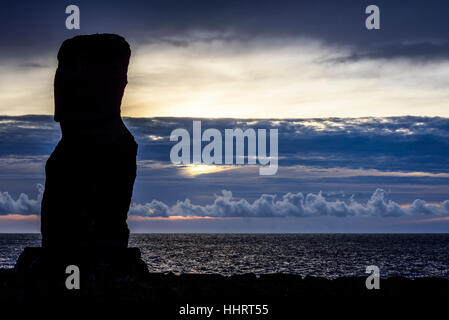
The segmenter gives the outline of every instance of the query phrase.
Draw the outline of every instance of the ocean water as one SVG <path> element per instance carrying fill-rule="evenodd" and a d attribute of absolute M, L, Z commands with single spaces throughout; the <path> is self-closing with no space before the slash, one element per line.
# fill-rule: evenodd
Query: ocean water
<path fill-rule="evenodd" d="M 264 274 L 278 272 L 318 276 L 333 278 L 343 276 L 363 276 L 367 265 L 377 265 L 380 269 L 381 277 L 402 276 L 411 278 L 431 276 L 449 278 L 449 234 L 132 234 L 130 240 L 130 246 L 140 247 L 143 258 L 151 272 L 196 273 L 210 274 L 215 273 L 226 275 L 248 273 Z M 0 268 L 12 268 L 24 246 L 40 246 L 40 236 L 36 234 L 0 234 Z"/>

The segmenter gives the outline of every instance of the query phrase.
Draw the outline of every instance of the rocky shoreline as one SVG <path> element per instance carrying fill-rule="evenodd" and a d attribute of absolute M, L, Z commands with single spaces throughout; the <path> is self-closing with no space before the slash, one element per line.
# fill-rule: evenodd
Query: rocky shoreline
<path fill-rule="evenodd" d="M 399 277 L 380 279 L 380 290 L 368 290 L 365 285 L 366 277 L 345 277 L 334 279 L 329 279 L 317 277 L 302 277 L 298 275 L 284 274 L 266 274 L 262 275 L 248 274 L 227 276 L 208 274 L 176 274 L 149 273 L 141 278 L 130 281 L 124 280 L 117 282 L 114 286 L 104 290 L 93 282 L 89 284 L 82 283 L 80 290 L 69 290 L 38 279 L 26 277 L 12 269 L 0 269 L 0 300 L 20 300 L 54 295 L 61 299 L 67 296 L 85 297 L 99 299 L 132 300 L 153 302 L 168 301 L 174 302 L 193 301 L 200 301 L 206 303 L 220 303 L 225 301 L 254 300 L 272 301 L 316 297 L 390 297 L 447 296 L 449 292 L 449 279 L 437 278 L 423 278 L 411 279 Z"/>
<path fill-rule="evenodd" d="M 347 317 L 360 317 L 361 312 L 380 315 L 385 314 L 413 314 L 416 308 L 426 308 L 430 306 L 444 308 L 449 292 L 449 279 L 435 278 L 421 278 L 417 279 L 397 278 L 380 279 L 380 290 L 367 290 L 365 284 L 366 277 L 353 277 L 332 279 L 285 274 L 269 274 L 257 276 L 253 274 L 227 276 L 208 274 L 176 274 L 149 273 L 137 280 L 116 282 L 114 286 L 106 288 L 92 283 L 81 282 L 80 290 L 69 290 L 42 279 L 28 279 L 13 269 L 0 269 L 0 305 L 5 306 L 17 305 L 32 306 L 57 306 L 80 314 L 84 313 L 87 307 L 96 314 L 113 314 L 118 311 L 123 311 L 137 315 L 147 313 L 150 319 L 299 319 L 307 311 L 321 318 L 334 317 L 338 314 Z M 268 312 L 260 315 L 260 310 Z"/>

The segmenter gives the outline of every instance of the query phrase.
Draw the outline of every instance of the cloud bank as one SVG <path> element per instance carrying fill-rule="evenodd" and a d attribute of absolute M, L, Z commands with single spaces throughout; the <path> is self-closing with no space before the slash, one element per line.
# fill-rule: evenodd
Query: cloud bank
<path fill-rule="evenodd" d="M 304 200 L 309 194 L 317 196 L 322 189 L 326 209 L 312 209 L 310 202 L 303 200 L 303 205 L 291 211 L 290 216 L 328 215 L 369 215 L 376 211 L 367 205 L 377 187 L 391 191 L 391 197 L 397 205 L 412 204 L 416 198 L 426 199 L 430 203 L 440 203 L 440 208 L 420 207 L 418 202 L 410 208 L 400 208 L 394 213 L 394 204 L 385 215 L 413 214 L 412 210 L 442 214 L 441 203 L 448 198 L 449 186 L 449 118 L 403 117 L 381 118 L 368 117 L 364 118 L 283 119 L 202 119 L 203 129 L 215 128 L 223 132 L 227 128 L 277 128 L 279 132 L 279 173 L 270 179 L 259 178 L 256 167 L 242 166 L 202 168 L 181 167 L 171 164 L 169 154 L 173 142 L 169 141 L 170 132 L 176 128 L 185 128 L 190 131 L 193 118 L 126 118 L 125 121 L 139 143 L 138 172 L 133 198 L 136 204 L 131 211 L 146 215 L 149 208 L 160 216 L 169 215 L 181 211 L 180 215 L 243 216 L 287 216 L 285 207 L 279 208 L 280 204 L 288 201 L 279 196 L 301 190 Z M 10 117 L 0 116 L 0 191 L 9 191 L 2 194 L 1 214 L 18 213 L 38 213 L 39 205 L 35 203 L 28 208 L 26 204 L 35 197 L 35 184 L 45 182 L 45 162 L 60 138 L 60 129 L 50 116 L 32 116 Z M 221 198 L 221 202 L 229 207 L 210 207 L 214 201 L 213 194 L 220 194 L 223 189 L 233 191 L 234 195 L 246 200 L 239 203 L 236 199 Z M 355 194 L 353 203 L 346 197 L 329 196 L 329 192 L 342 192 L 348 195 Z M 274 201 L 269 196 L 261 198 L 260 194 L 278 194 Z M 28 199 L 18 198 L 22 192 L 28 195 Z M 262 204 L 271 209 L 260 210 Z M 172 209 L 178 199 L 179 206 Z M 157 199 L 150 207 L 151 199 Z M 335 202 L 338 197 L 343 204 Z"/>
<path fill-rule="evenodd" d="M 203 130 L 214 127 L 224 133 L 225 128 L 260 129 L 276 128 L 279 132 L 279 145 L 280 165 L 284 167 L 297 165 L 330 168 L 374 169 L 383 171 L 422 172 L 436 173 L 449 171 L 447 160 L 449 156 L 449 118 L 433 117 L 416 117 L 406 116 L 381 118 L 372 117 L 358 118 L 273 119 L 201 119 Z M 50 116 L 32 116 L 10 117 L 0 116 L 0 158 L 49 155 L 60 138 L 60 129 Z M 139 145 L 138 160 L 149 160 L 169 163 L 170 150 L 174 143 L 169 141 L 170 132 L 177 128 L 184 128 L 191 131 L 193 118 L 126 118 L 125 122 L 133 133 Z"/>
<path fill-rule="evenodd" d="M 351 197 L 348 201 L 326 199 L 321 192 L 316 194 L 312 193 L 304 194 L 300 192 L 296 193 L 288 193 L 281 196 L 269 194 L 264 194 L 252 202 L 245 199 L 234 199 L 231 191 L 223 190 L 221 195 L 216 195 L 212 204 L 206 205 L 196 205 L 190 199 L 178 200 L 175 205 L 170 206 L 161 201 L 155 200 L 144 204 L 134 203 L 130 206 L 129 215 L 148 217 L 168 217 L 173 216 L 196 217 L 294 217 L 301 218 L 323 216 L 345 217 L 358 216 L 387 217 L 414 216 L 434 216 L 438 217 L 449 216 L 449 199 L 437 204 L 432 204 L 420 199 L 415 199 L 411 205 L 403 206 L 387 198 L 387 192 L 382 189 L 377 189 L 366 203 L 358 202 Z M 37 184 L 38 194 L 36 199 L 31 199 L 27 194 L 21 193 L 16 200 L 7 192 L 0 192 L 0 215 L 13 214 L 31 215 L 40 213 L 40 205 L 44 189 L 43 185 Z"/>
<path fill-rule="evenodd" d="M 300 192 L 296 193 L 287 193 L 280 197 L 275 195 L 263 194 L 252 203 L 244 199 L 233 199 L 231 191 L 223 190 L 221 195 L 217 195 L 213 203 L 209 205 L 196 205 L 189 199 L 178 201 L 174 206 L 169 206 L 162 202 L 157 200 L 144 204 L 133 204 L 129 212 L 130 215 L 154 217 L 185 216 L 236 217 L 296 217 L 331 216 L 340 217 L 363 216 L 391 217 L 410 216 L 449 216 L 449 199 L 437 204 L 430 204 L 417 198 L 410 206 L 401 206 L 397 203 L 388 199 L 385 190 L 377 189 L 366 203 L 355 201 L 352 197 L 349 201 L 329 200 L 324 197 L 322 193 L 315 194 L 311 193 L 304 195 Z"/>
<path fill-rule="evenodd" d="M 37 185 L 38 193 L 37 198 L 35 199 L 30 198 L 27 194 L 23 193 L 20 194 L 16 200 L 7 192 L 0 192 L 0 215 L 11 214 L 34 215 L 40 213 L 40 209 L 42 197 L 44 190 L 44 186 L 40 184 Z"/>

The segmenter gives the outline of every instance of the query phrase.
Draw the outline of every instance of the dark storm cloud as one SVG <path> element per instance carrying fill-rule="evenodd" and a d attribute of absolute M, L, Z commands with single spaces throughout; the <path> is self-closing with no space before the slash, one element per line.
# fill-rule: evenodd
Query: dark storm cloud
<path fill-rule="evenodd" d="M 263 120 L 238 120 L 234 119 L 206 120 L 202 122 L 203 130 L 210 128 L 216 128 L 222 132 L 227 128 L 240 128 L 266 129 L 275 128 L 279 129 L 279 162 L 281 166 L 300 165 L 326 167 L 337 167 L 408 171 L 449 172 L 449 166 L 447 162 L 449 155 L 449 119 L 443 118 L 408 117 L 396 117 L 392 118 L 374 118 L 352 119 L 333 118 L 323 119 L 293 119 L 277 121 Z M 184 128 L 191 131 L 192 125 L 192 119 L 166 118 L 167 119 L 128 119 L 127 123 L 134 129 L 140 144 L 140 154 L 143 159 L 148 159 L 168 161 L 169 151 L 173 144 L 168 138 L 171 131 L 175 128 Z"/>
<path fill-rule="evenodd" d="M 224 136 L 224 130 L 229 128 L 256 129 L 264 129 L 277 128 L 279 132 L 279 163 L 281 167 L 300 165 L 330 168 L 374 169 L 384 171 L 390 171 L 444 173 L 449 173 L 449 119 L 436 117 L 393 117 L 389 118 L 336 118 L 269 120 L 245 119 L 202 119 L 202 130 L 209 128 L 217 128 Z M 51 116 L 22 116 L 18 117 L 0 117 L 0 157 L 18 156 L 49 155 L 60 137 L 59 126 L 53 121 Z M 169 141 L 170 132 L 177 128 L 184 128 L 191 132 L 193 118 L 125 118 L 126 123 L 135 136 L 139 146 L 139 160 L 148 160 L 169 163 L 170 148 L 176 143 Z"/>
<path fill-rule="evenodd" d="M 420 42 L 422 43 L 404 44 L 398 44 L 378 47 L 366 52 L 354 53 L 350 55 L 331 59 L 325 62 L 333 62 L 348 63 L 362 60 L 377 59 L 408 59 L 421 60 L 421 62 L 425 62 L 430 59 L 435 60 L 440 60 L 449 59 L 449 43 L 432 43 Z"/>
<path fill-rule="evenodd" d="M 49 155 L 60 137 L 60 132 L 59 125 L 48 116 L 30 115 L 29 116 L 17 117 L 6 117 L 0 116 L 0 134 L 1 138 L 0 147 L 0 156 L 8 156 L 12 155 L 16 156 L 33 155 Z"/>
<path fill-rule="evenodd" d="M 279 132 L 279 143 L 280 167 L 278 175 L 268 178 L 259 176 L 256 168 L 244 167 L 240 169 L 191 177 L 184 174 L 184 167 L 173 167 L 169 160 L 169 152 L 174 143 L 169 141 L 170 132 L 176 128 L 184 128 L 191 131 L 193 118 L 124 118 L 127 125 L 135 136 L 139 146 L 139 171 L 134 192 L 134 203 L 130 211 L 132 215 L 150 216 L 191 215 L 223 217 L 250 217 L 379 216 L 402 216 L 427 215 L 442 216 L 447 215 L 448 204 L 447 199 L 448 182 L 449 119 L 420 117 L 394 117 L 390 118 L 344 118 L 268 120 L 246 119 L 202 119 L 202 129 L 217 128 L 222 132 L 227 128 L 277 128 Z M 45 161 L 60 137 L 59 128 L 50 116 L 31 116 L 9 117 L 0 117 L 0 213 L 38 214 L 42 187 L 35 191 L 33 186 L 44 183 L 43 170 Z M 233 190 L 236 199 L 227 191 L 214 199 L 214 195 L 221 190 Z M 388 199 L 386 190 L 394 189 L 392 200 Z M 366 169 L 375 169 L 379 171 L 365 173 Z M 413 175 L 417 170 L 426 174 Z M 408 202 L 407 208 L 398 204 Z M 424 203 L 419 197 L 431 202 Z M 323 194 L 319 190 L 330 191 Z M 356 171 L 345 174 L 349 170 Z"/>
<path fill-rule="evenodd" d="M 183 36 L 191 30 L 205 30 L 216 34 L 212 38 L 231 31 L 233 39 L 294 37 L 309 37 L 333 44 L 348 46 L 354 49 L 354 56 L 367 50 L 373 54 L 386 45 L 393 46 L 398 45 L 400 51 L 404 49 L 400 44 L 409 43 L 433 43 L 432 41 L 446 41 L 449 37 L 448 19 L 449 11 L 449 2 L 444 0 L 434 1 L 419 1 L 379 0 L 375 2 L 381 9 L 381 31 L 366 31 L 364 21 L 366 17 L 365 8 L 372 3 L 368 1 L 345 0 L 341 1 L 324 0 L 320 1 L 236 1 L 179 1 L 175 0 L 153 1 L 134 0 L 126 1 L 75 1 L 81 11 L 81 31 L 70 31 L 65 29 L 65 7 L 73 2 L 67 1 L 38 1 L 22 2 L 7 0 L 2 2 L 2 9 L 0 15 L 0 56 L 12 58 L 23 56 L 40 56 L 44 54 L 54 54 L 62 41 L 79 33 L 109 32 L 122 34 L 136 45 L 145 42 L 169 41 L 178 45 L 184 45 Z M 421 52 L 419 56 L 434 57 L 432 50 Z M 438 52 L 437 56 L 446 54 L 434 48 Z M 410 56 L 415 56 L 412 49 Z M 406 49 L 403 54 L 408 54 Z"/>
<path fill-rule="evenodd" d="M 49 66 L 40 63 L 32 62 L 24 62 L 26 63 L 22 63 L 18 64 L 18 67 L 23 68 L 45 68 Z"/>
<path fill-rule="evenodd" d="M 448 172 L 449 167 L 445 159 L 449 156 L 448 120 L 443 118 L 397 117 L 393 118 L 339 119 L 311 119 L 313 126 L 305 125 L 306 122 L 294 124 L 287 122 L 281 124 L 280 149 L 285 151 L 280 155 L 287 155 L 281 160 L 283 165 L 290 164 L 316 165 L 328 167 L 373 168 L 381 170 L 394 170 L 440 172 Z"/>

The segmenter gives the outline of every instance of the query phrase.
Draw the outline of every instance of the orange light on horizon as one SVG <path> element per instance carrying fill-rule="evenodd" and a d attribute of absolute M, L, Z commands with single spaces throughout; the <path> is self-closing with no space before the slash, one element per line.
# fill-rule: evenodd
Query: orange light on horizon
<path fill-rule="evenodd" d="M 449 216 L 445 216 L 447 217 L 440 217 L 424 219 L 410 221 L 410 223 L 421 223 L 438 222 L 442 222 L 449 221 Z"/>
<path fill-rule="evenodd" d="M 236 217 L 222 217 L 200 216 L 175 216 L 161 217 L 157 216 L 153 217 L 133 216 L 129 216 L 128 219 L 130 221 L 145 221 L 158 220 L 171 221 L 194 220 L 228 220 L 239 219 Z M 36 222 L 40 220 L 40 215 L 32 214 L 33 215 L 13 214 L 9 214 L 5 215 L 0 215 L 0 224 L 5 222 L 22 221 L 36 221 Z"/>
<path fill-rule="evenodd" d="M 36 221 L 40 220 L 40 215 L 32 214 L 33 215 L 14 214 L 8 214 L 6 215 L 0 215 L 0 222 L 17 221 L 32 220 Z"/>
<path fill-rule="evenodd" d="M 440 208 L 441 206 L 441 204 L 436 202 L 428 202 L 425 204 L 430 205 Z M 407 203 L 409 204 L 401 204 L 400 207 L 403 208 L 408 208 L 412 206 L 413 204 L 411 203 Z"/>
<path fill-rule="evenodd" d="M 128 220 L 133 221 L 149 221 L 154 220 L 171 221 L 175 221 L 196 220 L 231 220 L 236 219 L 238 218 L 230 217 L 222 217 L 200 216 L 179 216 L 157 217 L 150 217 L 134 216 L 130 216 L 129 215 Z"/>

